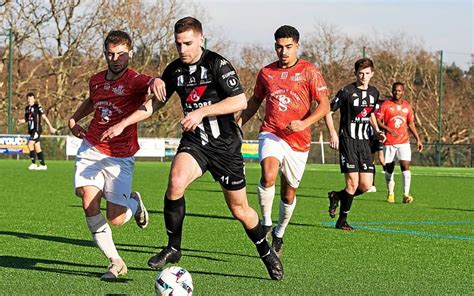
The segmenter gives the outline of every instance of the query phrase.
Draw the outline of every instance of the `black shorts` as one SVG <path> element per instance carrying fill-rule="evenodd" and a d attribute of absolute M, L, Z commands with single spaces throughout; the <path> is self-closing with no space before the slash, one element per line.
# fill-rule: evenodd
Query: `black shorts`
<path fill-rule="evenodd" d="M 246 183 L 244 169 L 244 161 L 241 152 L 241 141 L 238 139 L 224 151 L 210 148 L 208 145 L 203 146 L 187 140 L 183 137 L 177 150 L 177 153 L 185 152 L 190 154 L 198 163 L 203 173 L 204 173 L 208 170 L 216 181 L 218 181 L 222 186 L 224 188 L 231 191 L 239 190 L 245 187 Z"/>
<path fill-rule="evenodd" d="M 379 140 L 378 140 L 376 136 L 372 136 L 370 139 L 370 145 L 371 153 L 373 154 L 379 151 L 383 151 L 383 147 L 384 147 L 383 143 Z"/>
<path fill-rule="evenodd" d="M 362 172 L 367 172 L 374 173 L 374 166 L 370 146 L 370 140 L 356 140 L 349 137 L 340 137 L 339 140 L 340 164 L 340 168 L 342 173 Z"/>
<path fill-rule="evenodd" d="M 30 135 L 29 141 L 35 141 L 35 143 L 40 142 L 40 132 L 39 132 L 36 130 L 31 130 L 33 131 L 29 131 L 29 135 Z"/>

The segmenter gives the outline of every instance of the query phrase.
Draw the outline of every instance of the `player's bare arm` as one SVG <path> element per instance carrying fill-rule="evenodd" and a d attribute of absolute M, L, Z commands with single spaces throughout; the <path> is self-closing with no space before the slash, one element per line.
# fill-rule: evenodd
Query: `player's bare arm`
<path fill-rule="evenodd" d="M 338 150 L 339 146 L 339 139 L 337 131 L 335 130 L 334 123 L 332 116 L 332 114 L 335 112 L 329 111 L 325 116 L 325 122 L 330 134 L 330 147 L 333 149 Z"/>
<path fill-rule="evenodd" d="M 244 93 L 239 95 L 227 98 L 215 104 L 209 105 L 195 110 L 187 114 L 180 122 L 182 126 L 183 131 L 193 131 L 201 122 L 204 117 L 213 116 L 217 116 L 227 114 L 231 114 L 243 110 L 247 107 L 247 101 Z"/>
<path fill-rule="evenodd" d="M 158 100 L 162 102 L 165 102 L 166 100 L 166 89 L 165 84 L 163 80 L 159 78 L 155 78 L 150 86 L 151 89 L 153 93 L 157 99 Z"/>
<path fill-rule="evenodd" d="M 240 115 L 241 116 L 238 116 L 236 120 L 239 125 L 239 126 L 243 126 L 248 120 L 250 120 L 258 110 L 264 100 L 261 98 L 259 98 L 254 95 L 248 100 L 247 104 L 247 108 L 245 108 Z"/>
<path fill-rule="evenodd" d="M 375 134 L 378 140 L 385 142 L 386 138 L 385 134 L 381 131 L 378 123 L 379 119 L 378 120 L 373 112 L 370 116 L 370 123 L 375 132 Z"/>
<path fill-rule="evenodd" d="M 45 114 L 43 114 L 42 117 L 43 119 L 47 124 L 49 128 L 50 132 L 51 133 L 53 134 L 57 132 L 57 129 L 54 128 L 49 120 Z"/>
<path fill-rule="evenodd" d="M 68 126 L 71 131 L 71 133 L 75 136 L 79 138 L 83 138 L 86 134 L 86 130 L 81 126 L 76 123 L 80 121 L 80 120 L 88 115 L 94 111 L 94 106 L 90 98 L 87 98 L 80 106 L 76 111 L 71 117 L 68 122 Z"/>
<path fill-rule="evenodd" d="M 408 125 L 410 131 L 413 135 L 414 136 L 417 143 L 417 149 L 420 153 L 423 149 L 423 145 L 419 136 L 417 132 L 416 127 L 413 121 L 411 122 L 409 122 Z"/>
<path fill-rule="evenodd" d="M 385 125 L 383 121 L 381 119 L 377 119 L 377 124 L 380 129 L 383 130 L 387 131 L 389 133 L 394 136 L 397 136 L 397 132 L 394 130 Z"/>
<path fill-rule="evenodd" d="M 163 102 L 155 96 L 154 96 L 146 102 L 141 106 L 132 114 L 115 125 L 106 130 L 101 136 L 100 141 L 109 140 L 121 134 L 125 128 L 133 124 L 148 118 L 155 112 L 164 106 Z"/>
<path fill-rule="evenodd" d="M 291 131 L 296 132 L 302 131 L 313 124 L 317 122 L 321 119 L 326 116 L 330 110 L 330 106 L 329 101 L 327 96 L 320 98 L 318 105 L 312 113 L 306 119 L 302 120 L 295 120 L 291 121 L 289 125 L 288 124 L 287 129 Z"/>

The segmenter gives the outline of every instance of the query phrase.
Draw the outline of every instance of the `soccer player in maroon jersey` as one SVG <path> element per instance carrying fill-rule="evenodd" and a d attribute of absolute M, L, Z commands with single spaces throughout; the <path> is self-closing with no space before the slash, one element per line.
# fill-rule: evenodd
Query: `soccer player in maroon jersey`
<path fill-rule="evenodd" d="M 379 127 L 386 131 L 386 141 L 384 142 L 385 172 L 385 177 L 388 191 L 387 198 L 387 202 L 391 203 L 395 203 L 394 186 L 395 188 L 394 175 L 395 160 L 399 160 L 403 178 L 403 203 L 413 203 L 413 198 L 410 193 L 411 175 L 410 169 L 411 155 L 411 149 L 409 141 L 409 130 L 416 139 L 417 150 L 421 152 L 423 149 L 423 145 L 415 127 L 413 110 L 411 105 L 404 97 L 404 84 L 400 82 L 395 82 L 392 87 L 392 99 L 384 102 L 381 106 L 380 110 L 376 113 Z"/>
<path fill-rule="evenodd" d="M 275 50 L 279 60 L 262 68 L 258 75 L 253 95 L 248 102 L 248 106 L 240 116 L 241 124 L 245 124 L 258 110 L 264 100 L 266 101 L 265 116 L 259 134 L 259 156 L 262 174 L 257 190 L 264 228 L 268 232 L 272 230 L 272 206 L 275 193 L 275 183 L 280 171 L 281 195 L 278 223 L 272 232 L 272 246 L 277 254 L 281 257 L 284 234 L 296 205 L 296 192 L 303 175 L 310 148 L 311 138 L 311 126 L 325 116 L 329 111 L 328 91 L 325 81 L 318 68 L 309 62 L 298 58 L 297 54 L 299 45 L 299 33 L 296 28 L 286 25 L 277 29 L 274 35 L 275 39 Z M 317 103 L 317 107 L 312 110 L 312 103 Z"/>
<path fill-rule="evenodd" d="M 254 244 L 272 280 L 281 280 L 283 276 L 283 268 L 277 255 L 269 245 L 264 230 L 259 222 L 257 213 L 248 204 L 244 171 L 244 163 L 241 151 L 241 131 L 234 118 L 234 113 L 246 108 L 246 98 L 235 70 L 228 60 L 216 53 L 202 47 L 204 40 L 201 23 L 193 17 L 186 17 L 177 21 L 174 28 L 175 44 L 180 57 L 168 65 L 164 71 L 162 78 L 166 86 L 166 97 L 170 98 L 175 91 L 181 100 L 184 116 L 180 121 L 183 132 L 181 141 L 171 166 L 168 185 L 164 199 L 164 215 L 166 230 L 168 237 L 168 245 L 148 261 L 148 265 L 153 268 L 160 268 L 169 263 L 178 263 L 181 257 L 181 244 L 183 223 L 185 215 L 185 200 L 184 193 L 188 186 L 207 171 L 211 173 L 214 179 L 220 183 L 227 204 L 232 214 L 243 226 L 248 236 Z M 105 132 L 101 138 L 111 139 L 125 131 L 127 126 L 147 118 L 163 104 L 159 100 L 151 99 L 136 112 Z"/>
<path fill-rule="evenodd" d="M 28 127 L 28 132 L 30 136 L 28 143 L 29 155 L 32 162 L 28 168 L 30 170 L 47 170 L 47 166 L 46 166 L 43 153 L 41 147 L 40 140 L 42 131 L 42 127 L 41 120 L 43 119 L 48 126 L 51 133 L 52 134 L 56 133 L 57 130 L 53 127 L 46 115 L 43 108 L 39 105 L 35 98 L 35 94 L 31 92 L 27 94 L 27 100 L 28 104 L 25 108 L 24 119 L 19 119 L 18 122 L 21 123 L 27 123 Z M 36 155 L 40 161 L 40 165 L 37 167 L 36 160 Z"/>
<path fill-rule="evenodd" d="M 76 155 L 74 184 L 76 195 L 82 198 L 82 203 L 87 225 L 92 235 L 94 241 L 110 262 L 107 272 L 102 275 L 102 279 L 109 280 L 126 275 L 128 268 L 118 253 L 112 237 L 111 229 L 106 220 L 100 211 L 101 197 L 106 199 L 106 212 L 107 220 L 114 226 L 124 225 L 133 215 L 139 228 L 145 228 L 148 223 L 148 213 L 138 192 L 131 192 L 134 163 L 133 155 L 139 150 L 136 124 L 126 128 L 122 134 L 112 139 L 102 140 L 100 137 L 103 132 L 135 111 L 145 102 L 148 91 L 151 86 L 156 96 L 162 96 L 165 92 L 164 83 L 160 80 L 137 72 L 128 68 L 128 64 L 133 55 L 131 37 L 124 31 L 111 31 L 106 38 L 104 44 L 104 55 L 107 62 L 108 68 L 92 76 L 89 82 L 90 96 L 80 106 L 69 120 L 69 128 L 74 136 L 84 139 Z M 93 111 L 93 118 L 87 130 L 77 123 Z"/>
<path fill-rule="evenodd" d="M 338 219 L 336 223 L 336 229 L 349 230 L 353 229 L 347 222 L 347 217 L 352 204 L 353 198 L 369 190 L 373 182 L 374 166 L 370 146 L 369 124 L 373 127 L 378 138 L 383 139 L 383 134 L 379 130 L 374 113 L 378 107 L 379 93 L 377 89 L 369 83 L 374 74 L 374 66 L 372 60 L 365 58 L 356 61 L 354 66 L 356 81 L 342 88 L 331 101 L 331 112 L 326 115 L 325 120 L 331 136 L 330 147 L 339 150 L 341 173 L 345 174 L 345 188 L 339 191 L 332 191 L 328 193 L 329 203 L 329 214 L 331 218 L 335 218 L 335 213 L 339 200 L 341 205 Z M 340 108 L 340 120 L 339 133 L 336 132 L 331 114 Z"/>

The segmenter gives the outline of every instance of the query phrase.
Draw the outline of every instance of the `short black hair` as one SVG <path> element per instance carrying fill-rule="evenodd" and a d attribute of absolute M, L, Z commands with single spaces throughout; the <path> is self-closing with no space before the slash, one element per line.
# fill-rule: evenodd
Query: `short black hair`
<path fill-rule="evenodd" d="M 114 30 L 109 32 L 104 42 L 104 49 L 106 49 L 109 44 L 119 45 L 123 44 L 127 45 L 128 49 L 131 50 L 132 48 L 132 40 L 129 34 L 123 31 L 119 30 Z"/>
<path fill-rule="evenodd" d="M 392 86 L 392 91 L 395 90 L 396 86 L 399 85 L 403 87 L 403 90 L 405 88 L 404 85 L 404 83 L 400 82 L 395 82 Z"/>
<path fill-rule="evenodd" d="M 354 65 L 354 69 L 356 72 L 360 69 L 364 69 L 370 67 L 373 71 L 374 69 L 374 64 L 372 60 L 368 58 L 362 58 L 358 60 L 357 60 Z"/>
<path fill-rule="evenodd" d="M 299 41 L 299 33 L 297 29 L 291 26 L 287 25 L 283 25 L 276 30 L 274 34 L 275 42 L 277 39 L 284 38 L 292 38 L 297 44 Z"/>
<path fill-rule="evenodd" d="M 30 97 L 35 97 L 35 94 L 32 92 L 28 92 L 26 96 L 27 98 Z"/>
<path fill-rule="evenodd" d="M 185 32 L 191 30 L 195 31 L 194 32 L 202 34 L 203 32 L 202 25 L 200 21 L 193 17 L 189 16 L 181 19 L 176 22 L 174 28 L 174 33 L 177 34 Z"/>

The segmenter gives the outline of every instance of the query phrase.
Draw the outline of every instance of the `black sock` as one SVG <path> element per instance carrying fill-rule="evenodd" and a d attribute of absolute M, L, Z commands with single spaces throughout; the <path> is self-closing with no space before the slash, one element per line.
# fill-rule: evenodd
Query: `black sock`
<path fill-rule="evenodd" d="M 38 159 L 40 160 L 40 164 L 43 165 L 45 165 L 44 157 L 43 152 L 40 152 L 36 155 L 38 155 Z"/>
<path fill-rule="evenodd" d="M 164 202 L 164 212 L 165 224 L 167 232 L 168 238 L 168 247 L 172 247 L 177 250 L 180 250 L 182 234 L 183 223 L 185 215 L 185 201 L 184 196 L 177 200 L 169 200 L 165 195 Z"/>
<path fill-rule="evenodd" d="M 248 236 L 252 241 L 255 245 L 260 256 L 263 256 L 267 254 L 270 250 L 270 248 L 267 240 L 266 239 L 265 231 L 264 231 L 262 226 L 259 222 L 254 228 L 250 229 L 245 229 L 246 232 Z"/>
<path fill-rule="evenodd" d="M 36 160 L 36 155 L 34 151 L 30 151 L 29 153 L 29 157 L 30 157 L 32 163 L 35 164 Z"/>
<path fill-rule="evenodd" d="M 352 203 L 354 195 L 348 193 L 344 190 L 343 189 L 340 193 L 340 211 L 339 216 L 338 223 L 341 222 L 346 221 L 348 213 L 349 213 Z"/>
<path fill-rule="evenodd" d="M 353 197 L 359 196 L 360 195 L 364 193 L 363 191 L 362 191 L 358 188 L 354 194 Z"/>

